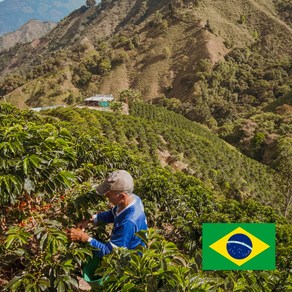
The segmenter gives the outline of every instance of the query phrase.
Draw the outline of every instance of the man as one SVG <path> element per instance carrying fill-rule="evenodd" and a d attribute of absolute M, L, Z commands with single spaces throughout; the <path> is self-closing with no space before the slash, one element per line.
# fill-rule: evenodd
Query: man
<path fill-rule="evenodd" d="M 140 198 L 133 194 L 134 184 L 132 176 L 126 170 L 118 170 L 111 173 L 102 184 L 96 187 L 96 191 L 101 195 L 105 195 L 114 206 L 111 210 L 97 214 L 92 216 L 91 220 L 84 220 L 77 224 L 77 228 L 70 229 L 67 236 L 73 241 L 79 241 L 88 242 L 91 246 L 99 249 L 97 256 L 101 257 L 111 252 L 115 247 L 125 247 L 129 249 L 134 249 L 139 245 L 143 245 L 142 240 L 134 234 L 137 232 L 148 229 L 143 205 Z M 84 230 L 90 221 L 94 224 L 101 222 L 114 224 L 110 240 L 108 243 L 103 243 L 90 237 Z"/>

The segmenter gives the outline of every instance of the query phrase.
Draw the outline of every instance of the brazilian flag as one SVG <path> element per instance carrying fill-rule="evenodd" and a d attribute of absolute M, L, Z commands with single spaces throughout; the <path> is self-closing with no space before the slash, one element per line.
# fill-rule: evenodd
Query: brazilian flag
<path fill-rule="evenodd" d="M 203 270 L 275 270 L 275 224 L 269 223 L 203 223 Z"/>

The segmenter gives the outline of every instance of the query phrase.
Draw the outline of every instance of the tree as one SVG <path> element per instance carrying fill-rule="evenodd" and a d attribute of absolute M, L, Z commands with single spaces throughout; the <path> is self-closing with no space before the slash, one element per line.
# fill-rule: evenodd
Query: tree
<path fill-rule="evenodd" d="M 98 72 L 102 75 L 106 74 L 107 73 L 110 71 L 112 67 L 111 62 L 109 58 L 105 58 L 103 59 L 102 59 L 98 65 Z"/>
<path fill-rule="evenodd" d="M 128 104 L 129 102 L 138 101 L 139 101 L 142 95 L 142 93 L 140 91 L 132 89 L 128 89 L 120 92 L 119 100 Z"/>
<path fill-rule="evenodd" d="M 180 113 L 182 108 L 182 105 L 180 100 L 176 98 L 167 98 L 164 97 L 160 100 L 160 104 L 167 108 L 168 109 L 174 111 L 178 113 Z"/>
<path fill-rule="evenodd" d="M 86 5 L 90 7 L 95 6 L 96 5 L 96 1 L 94 0 L 86 0 Z"/>
<path fill-rule="evenodd" d="M 112 101 L 110 104 L 110 108 L 115 112 L 120 112 L 122 110 L 123 104 L 122 102 L 116 101 Z"/>

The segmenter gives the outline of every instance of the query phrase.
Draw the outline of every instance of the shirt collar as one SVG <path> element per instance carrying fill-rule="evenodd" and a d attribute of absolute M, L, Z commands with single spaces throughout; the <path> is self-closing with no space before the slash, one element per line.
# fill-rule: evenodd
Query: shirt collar
<path fill-rule="evenodd" d="M 118 216 L 124 212 L 126 210 L 132 206 L 136 203 L 136 198 L 134 198 L 134 200 L 125 208 L 121 211 L 116 213 L 116 216 Z"/>

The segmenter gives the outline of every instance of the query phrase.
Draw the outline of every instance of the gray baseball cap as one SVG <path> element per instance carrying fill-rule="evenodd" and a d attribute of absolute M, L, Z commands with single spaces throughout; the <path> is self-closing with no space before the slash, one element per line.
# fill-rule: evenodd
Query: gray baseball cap
<path fill-rule="evenodd" d="M 110 190 L 120 192 L 125 192 L 129 194 L 133 193 L 134 186 L 134 182 L 132 177 L 131 174 L 124 170 L 116 170 L 108 175 L 104 182 L 99 185 L 95 186 L 94 187 L 98 194 L 103 195 Z"/>

